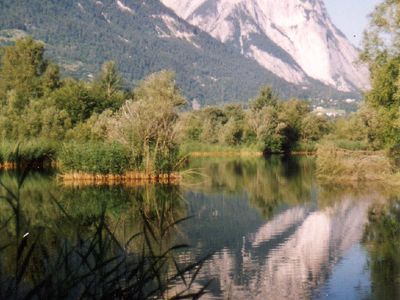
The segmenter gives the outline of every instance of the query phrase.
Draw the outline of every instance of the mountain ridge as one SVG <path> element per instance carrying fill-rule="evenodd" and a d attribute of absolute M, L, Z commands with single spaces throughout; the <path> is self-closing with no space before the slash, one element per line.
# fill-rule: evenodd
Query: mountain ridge
<path fill-rule="evenodd" d="M 244 56 L 254 59 L 262 66 L 288 81 L 295 84 L 308 84 L 307 76 L 343 91 L 366 90 L 369 86 L 367 66 L 353 64 L 358 58 L 358 50 L 349 42 L 345 36 L 331 21 L 323 1 L 319 0 L 283 0 L 279 1 L 265 0 L 161 0 L 164 4 L 172 9 L 180 16 L 193 25 L 199 27 L 224 43 L 231 44 L 240 50 Z"/>
<path fill-rule="evenodd" d="M 202 105 L 244 100 L 255 96 L 260 86 L 266 84 L 272 85 L 282 97 L 318 98 L 323 97 L 338 97 L 344 99 L 350 97 L 357 97 L 358 92 L 342 93 L 329 86 L 310 80 L 307 87 L 290 83 L 262 67 L 252 59 L 241 55 L 240 51 L 211 37 L 208 33 L 190 24 L 176 15 L 174 11 L 155 0 L 136 1 L 132 0 L 81 0 L 77 1 L 33 0 L 28 2 L 21 0 L 5 0 L 0 3 L 0 39 L 7 41 L 7 35 L 16 30 L 22 31 L 46 43 L 49 56 L 62 63 L 66 74 L 82 77 L 91 77 L 105 60 L 115 60 L 129 85 L 134 84 L 149 74 L 164 69 L 176 70 L 178 83 L 190 100 L 198 100 Z"/>

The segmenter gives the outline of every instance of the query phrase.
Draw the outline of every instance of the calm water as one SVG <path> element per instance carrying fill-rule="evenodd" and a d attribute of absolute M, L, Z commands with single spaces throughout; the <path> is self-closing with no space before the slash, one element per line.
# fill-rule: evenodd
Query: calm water
<path fill-rule="evenodd" d="M 154 225 L 161 220 L 175 221 L 190 216 L 177 230 L 165 237 L 168 243 L 188 243 L 192 248 L 178 253 L 180 262 L 187 262 L 211 254 L 198 275 L 196 285 L 212 280 L 204 299 L 400 299 L 400 239 L 392 234 L 400 225 L 400 207 L 397 193 L 381 187 L 368 186 L 348 188 L 319 185 L 315 178 L 314 161 L 309 158 L 289 158 L 273 157 L 266 159 L 198 159 L 191 161 L 189 177 L 181 187 L 164 187 L 160 186 L 123 188 L 119 187 L 64 187 L 50 174 L 32 174 L 27 178 L 21 196 L 31 199 L 24 202 L 24 221 L 31 230 L 41 228 L 51 245 L 51 232 L 73 240 L 77 230 L 83 233 L 90 230 L 88 225 L 100 212 L 107 211 L 107 218 L 118 240 L 124 241 L 134 233 L 140 231 L 142 225 L 137 215 L 144 212 L 154 218 Z M 3 202 L 1 206 L 0 222 L 7 223 L 9 210 Z M 13 174 L 2 173 L 2 181 L 10 186 L 14 185 Z M 372 214 L 375 210 L 386 203 L 390 209 L 386 215 Z M 375 216 L 375 223 L 369 223 L 370 216 Z M 65 222 L 65 214 L 73 222 Z"/>

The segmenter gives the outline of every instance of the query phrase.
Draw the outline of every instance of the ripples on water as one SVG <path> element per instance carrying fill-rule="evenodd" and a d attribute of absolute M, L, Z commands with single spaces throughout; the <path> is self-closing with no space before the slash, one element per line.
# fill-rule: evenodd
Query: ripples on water
<path fill-rule="evenodd" d="M 384 249 L 378 248 L 375 239 L 386 227 L 379 227 L 379 221 L 366 232 L 370 208 L 374 205 L 397 200 L 397 194 L 372 187 L 352 188 L 320 186 L 314 177 L 314 164 L 311 158 L 288 158 L 273 157 L 268 159 L 199 159 L 192 161 L 189 167 L 203 174 L 197 178 L 192 178 L 181 187 L 168 192 L 154 192 L 153 197 L 169 197 L 168 217 L 175 220 L 186 216 L 194 216 L 182 225 L 171 238 L 171 242 L 186 242 L 193 248 L 178 253 L 179 260 L 188 262 L 196 258 L 212 253 L 202 268 L 197 278 L 197 285 L 213 280 L 204 299 L 361 299 L 378 298 L 395 299 L 400 296 L 399 261 L 392 261 L 396 255 L 396 242 L 378 241 L 386 245 Z M 125 227 L 117 229 L 117 234 L 121 239 L 125 232 L 139 227 L 130 217 L 135 214 L 135 202 L 128 200 L 134 192 L 121 188 L 89 188 L 75 189 L 59 187 L 51 178 L 38 176 L 31 178 L 31 182 L 39 182 L 40 190 L 51 190 L 63 199 L 73 199 L 67 205 L 71 211 L 78 211 L 83 219 L 98 209 L 96 199 L 101 198 L 110 205 L 114 218 L 123 216 Z M 48 222 L 49 214 L 36 212 L 35 217 L 43 217 L 43 223 Z M 43 208 L 51 211 L 50 206 L 42 202 Z M 153 212 L 157 205 L 156 201 L 150 205 Z"/>

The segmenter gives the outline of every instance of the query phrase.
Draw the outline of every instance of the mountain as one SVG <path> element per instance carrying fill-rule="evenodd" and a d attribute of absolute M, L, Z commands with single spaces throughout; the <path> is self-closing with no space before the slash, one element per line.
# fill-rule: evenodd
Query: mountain
<path fill-rule="evenodd" d="M 243 55 L 256 61 L 266 69 L 293 84 L 309 84 L 309 77 L 342 91 L 353 91 L 368 88 L 369 84 L 368 67 L 355 64 L 358 58 L 358 51 L 334 25 L 330 19 L 324 4 L 322 0 L 178 0 L 160 0 L 167 6 L 171 8 L 184 19 L 207 32 L 215 38 L 240 50 Z"/>
<path fill-rule="evenodd" d="M 305 98 L 335 97 L 340 98 L 356 97 L 359 91 L 342 92 L 328 84 L 323 83 L 306 75 L 304 82 L 295 82 L 276 74 L 276 70 L 266 68 L 250 56 L 242 54 L 243 49 L 239 49 L 224 40 L 220 41 L 202 29 L 187 22 L 170 9 L 157 0 L 1 0 L 0 5 L 0 43 L 8 44 L 16 37 L 29 35 L 44 42 L 49 56 L 62 65 L 65 74 L 83 78 L 91 78 L 99 69 L 101 64 L 108 59 L 116 61 L 129 86 L 151 73 L 164 69 L 173 69 L 177 74 L 177 81 L 186 96 L 191 100 L 195 99 L 204 104 L 212 104 L 224 102 L 245 100 L 256 95 L 260 85 L 270 84 L 284 97 L 295 96 Z M 290 56 L 278 46 L 273 46 L 278 50 L 290 60 Z M 204 7 L 207 12 L 212 5 L 208 4 Z M 276 44 L 270 42 L 271 47 Z"/>

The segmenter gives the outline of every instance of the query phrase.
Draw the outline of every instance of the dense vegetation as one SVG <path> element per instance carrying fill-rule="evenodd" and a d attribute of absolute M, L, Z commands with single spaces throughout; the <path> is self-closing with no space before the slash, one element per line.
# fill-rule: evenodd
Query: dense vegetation
<path fill-rule="evenodd" d="M 0 77 L 0 97 L 1 105 L 0 118 L 1 158 L 3 162 L 15 162 L 12 155 L 15 151 L 10 150 L 10 144 L 19 144 L 18 151 L 26 160 L 48 158 L 53 160 L 58 152 L 63 160 L 62 166 L 68 171 L 74 170 L 89 171 L 96 173 L 122 172 L 128 168 L 144 169 L 148 172 L 167 172 L 172 170 L 176 155 L 171 129 L 177 118 L 175 108 L 183 103 L 183 99 L 175 85 L 172 73 L 162 72 L 151 76 L 140 84 L 133 94 L 122 89 L 122 80 L 113 62 L 107 62 L 103 65 L 101 73 L 91 82 L 84 82 L 69 78 L 60 79 L 59 68 L 44 58 L 44 45 L 29 38 L 18 40 L 15 45 L 4 48 L 1 60 Z M 75 143 L 88 143 L 81 147 Z M 68 146 L 68 142 L 76 144 Z"/>
<path fill-rule="evenodd" d="M 364 157 L 345 152 L 336 153 L 336 149 L 373 151 L 384 150 L 394 158 L 400 148 L 399 103 L 399 78 L 400 56 L 397 25 L 390 21 L 398 13 L 397 4 L 385 0 L 376 10 L 371 19 L 370 31 L 366 33 L 364 50 L 361 58 L 370 65 L 372 88 L 365 95 L 365 103 L 359 111 L 342 118 L 331 120 L 312 113 L 308 102 L 296 99 L 281 101 L 272 88 L 267 86 L 261 88 L 258 96 L 247 101 L 246 105 L 234 104 L 208 107 L 198 110 L 191 110 L 175 81 L 175 75 L 168 71 L 161 71 L 148 76 L 132 88 L 127 86 L 113 61 L 104 63 L 99 74 L 88 81 L 77 80 L 70 77 L 61 78 L 59 66 L 45 58 L 44 45 L 29 38 L 19 39 L 15 44 L 2 48 L 0 71 L 0 136 L 1 140 L 0 161 L 4 163 L 15 163 L 16 148 L 23 156 L 26 163 L 40 165 L 56 159 L 64 172 L 84 172 L 94 174 L 123 174 L 130 170 L 141 171 L 146 174 L 169 174 L 181 166 L 183 156 L 191 152 L 213 151 L 218 152 L 246 151 L 268 153 L 288 153 L 294 151 L 315 151 L 318 146 L 318 169 L 320 173 L 337 176 L 343 172 L 356 179 L 386 177 L 395 172 L 393 161 L 377 153 L 369 157 L 373 177 L 365 173 Z"/>
<path fill-rule="evenodd" d="M 329 129 L 328 119 L 311 114 L 308 102 L 295 99 L 284 102 L 279 99 L 270 87 L 262 88 L 258 97 L 250 101 L 248 106 L 234 105 L 211 107 L 196 111 L 185 110 L 186 101 L 175 82 L 174 73 L 163 71 L 148 76 L 132 90 L 124 88 L 123 80 L 113 62 L 104 63 L 99 74 L 92 80 L 87 82 L 60 76 L 59 67 L 44 57 L 45 45 L 30 38 L 22 38 L 13 45 L 2 48 L 0 71 L 0 136 L 1 140 L 0 157 L 2 162 L 16 163 L 13 153 L 17 152 L 25 159 L 25 163 L 58 160 L 63 171 L 70 172 L 84 172 L 94 174 L 121 174 L 129 170 L 140 170 L 148 174 L 170 173 L 179 166 L 181 156 L 190 149 L 196 151 L 199 144 L 209 149 L 217 148 L 235 150 L 243 148 L 266 153 L 288 152 L 305 145 L 312 147 Z"/>
<path fill-rule="evenodd" d="M 48 55 L 60 64 L 62 72 L 82 79 L 86 79 L 99 71 L 100 64 L 108 60 L 114 60 L 128 83 L 136 83 L 150 74 L 165 69 L 173 69 L 177 75 L 177 81 L 185 96 L 191 100 L 196 99 L 202 104 L 212 104 L 236 101 L 242 101 L 255 96 L 260 85 L 269 84 L 283 97 L 323 98 L 330 97 L 341 99 L 359 97 L 357 93 L 341 93 L 310 78 L 310 84 L 308 89 L 289 83 L 266 70 L 253 60 L 243 57 L 238 49 L 223 44 L 177 17 L 159 1 L 151 0 L 143 1 L 127 0 L 121 1 L 133 11 L 121 10 L 115 0 L 92 1 L 88 0 L 61 1 L 57 0 L 1 0 L 0 5 L 0 44 L 9 43 L 16 37 L 23 35 L 30 35 L 46 44 Z M 174 31 L 183 32 L 189 38 L 175 38 Z"/>
<path fill-rule="evenodd" d="M 183 147 L 193 151 L 201 149 L 227 151 L 237 148 L 258 151 L 265 153 L 276 153 L 289 152 L 293 150 L 312 150 L 318 140 L 329 131 L 329 121 L 324 117 L 315 115 L 311 112 L 309 103 L 296 99 L 285 101 L 279 100 L 270 87 L 263 87 L 255 99 L 250 100 L 249 107 L 245 109 L 239 105 L 229 105 L 222 107 L 209 107 L 199 111 L 188 112 L 182 115 L 179 131 L 184 142 L 189 143 Z"/>
<path fill-rule="evenodd" d="M 365 99 L 363 105 L 359 111 L 347 117 L 337 120 L 331 134 L 325 137 L 328 144 L 320 148 L 318 159 L 318 168 L 320 173 L 332 177 L 344 176 L 343 178 L 365 179 L 365 177 L 380 178 L 387 178 L 389 174 L 398 185 L 398 169 L 400 142 L 400 117 L 399 113 L 400 101 L 400 27 L 398 21 L 400 17 L 400 2 L 386 0 L 377 6 L 371 16 L 370 24 L 365 33 L 363 50 L 360 59 L 369 65 L 371 76 L 371 89 L 365 93 Z M 352 153 L 348 152 L 344 156 L 342 149 L 338 155 L 337 148 L 349 150 L 367 150 L 371 151 L 384 150 L 387 155 L 374 153 L 369 153 L 365 157 L 364 152 Z"/>

